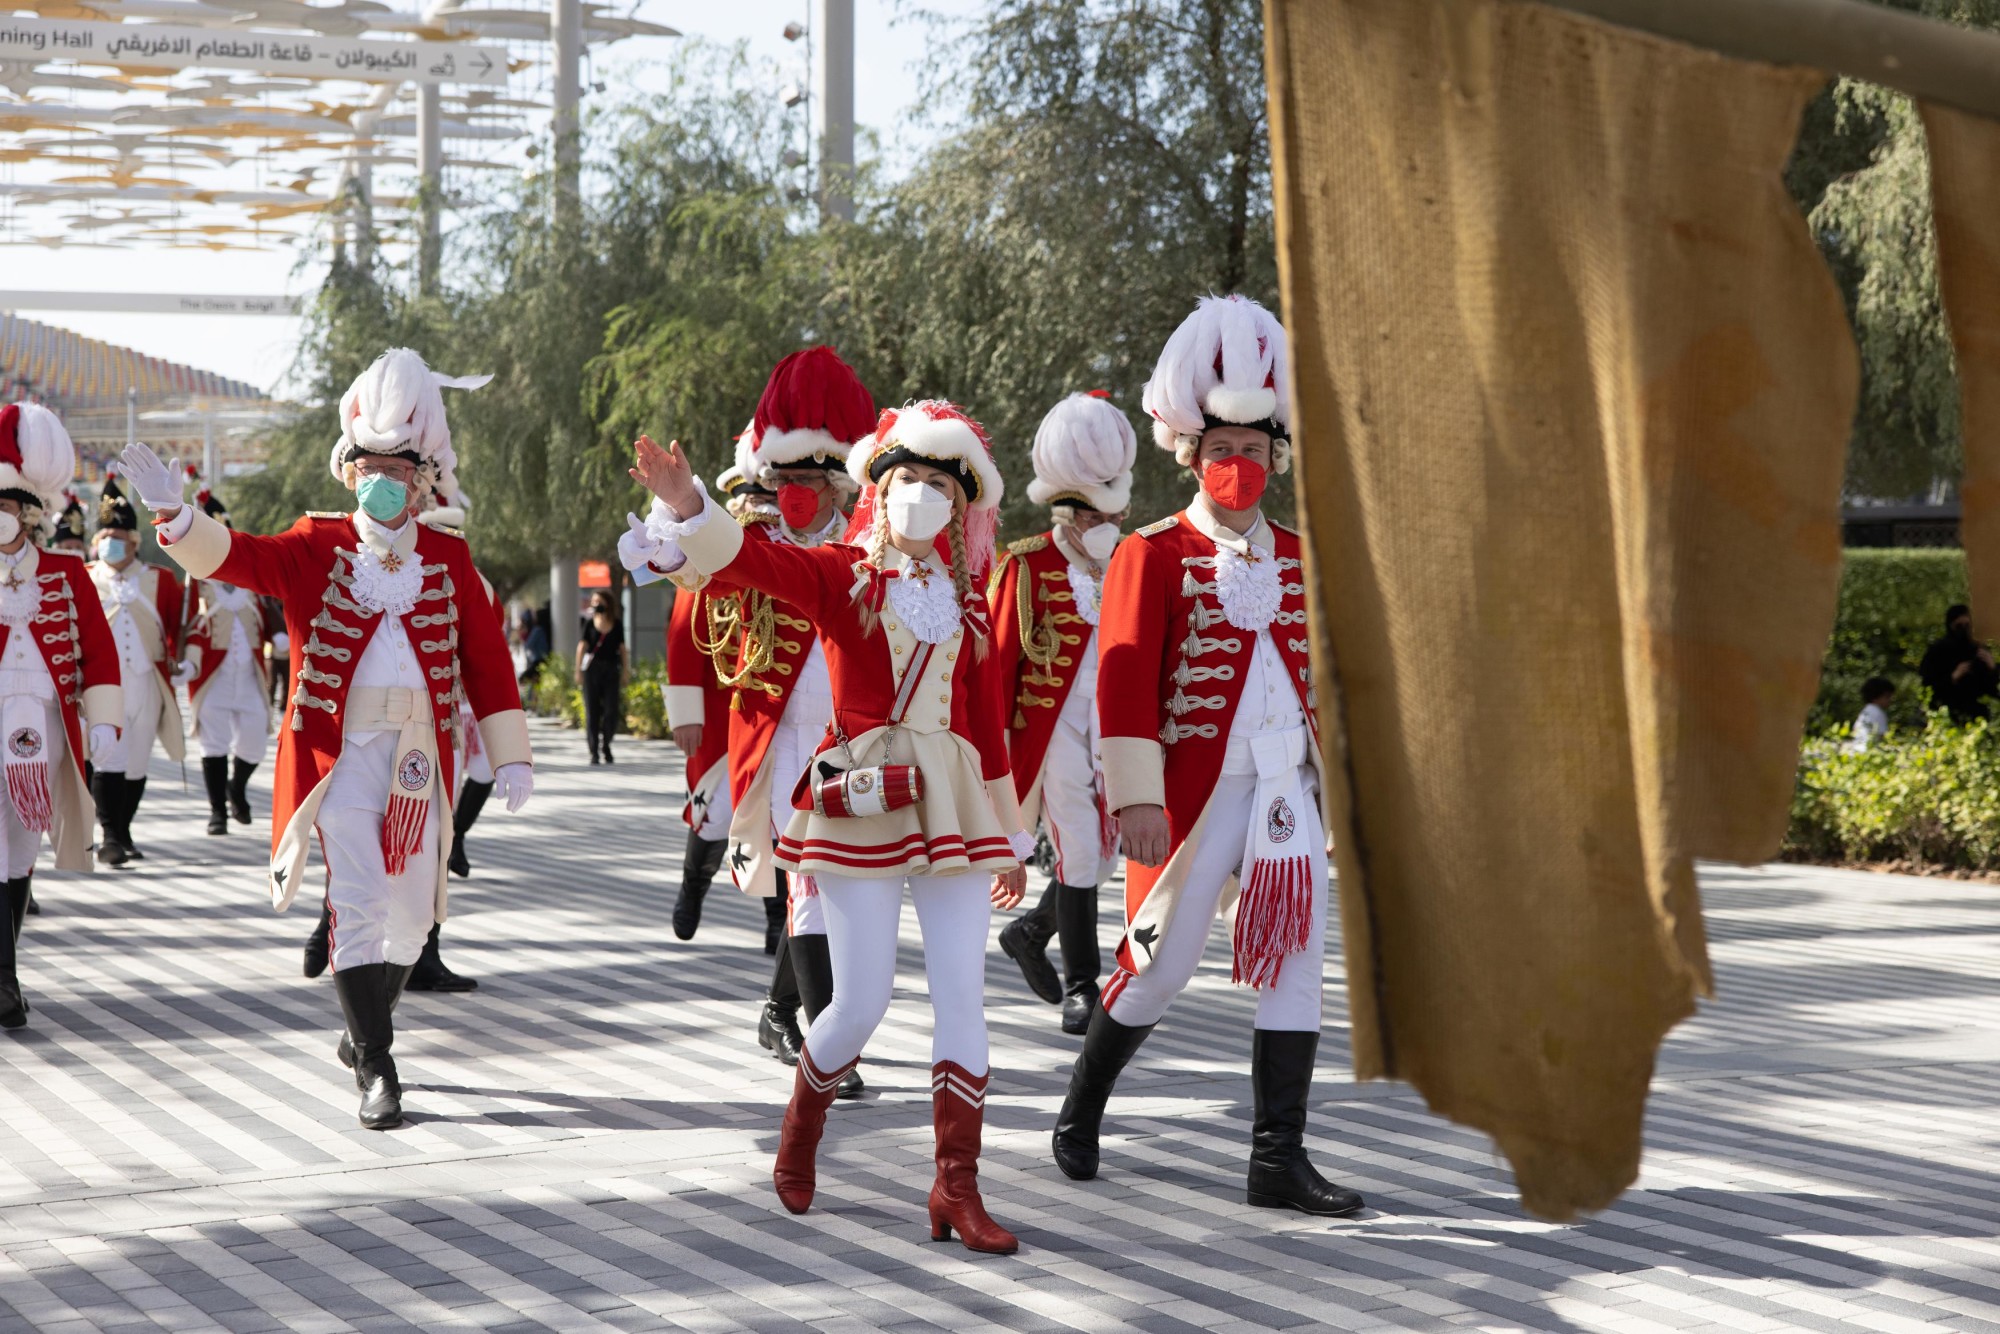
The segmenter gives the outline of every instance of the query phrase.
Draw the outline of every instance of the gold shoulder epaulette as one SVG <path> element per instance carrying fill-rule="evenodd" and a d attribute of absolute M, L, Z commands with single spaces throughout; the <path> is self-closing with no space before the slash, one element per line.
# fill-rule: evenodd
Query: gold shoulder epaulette
<path fill-rule="evenodd" d="M 1045 534 L 1038 534 L 1009 543 L 1007 549 L 1010 553 L 1023 556 L 1042 550 L 1049 545 L 1049 537 Z"/>
<path fill-rule="evenodd" d="M 437 524 L 429 524 L 428 527 L 435 532 L 462 540 L 467 540 L 465 532 L 460 529 L 445 525 Z"/>
<path fill-rule="evenodd" d="M 347 513 L 339 512 L 308 511 L 305 517 L 310 519 L 343 520 L 350 517 Z"/>
<path fill-rule="evenodd" d="M 1142 537 L 1151 537 L 1168 531 L 1177 526 L 1179 522 L 1178 515 L 1172 515 L 1141 527 L 1135 530 L 1135 535 Z"/>
<path fill-rule="evenodd" d="M 1293 526 L 1279 523 L 1273 520 L 1267 519 L 1273 529 L 1284 532 L 1295 537 L 1299 535 L 1299 530 Z"/>

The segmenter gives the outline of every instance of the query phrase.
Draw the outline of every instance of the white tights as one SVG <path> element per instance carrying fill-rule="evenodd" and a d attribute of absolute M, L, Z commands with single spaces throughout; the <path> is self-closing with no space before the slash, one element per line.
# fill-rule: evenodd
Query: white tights
<path fill-rule="evenodd" d="M 933 1063 L 951 1061 L 977 1076 L 988 1069 L 988 1040 L 983 1008 L 984 964 L 991 916 L 990 873 L 970 872 L 942 877 L 861 878 L 821 874 L 816 877 L 824 912 L 835 985 L 832 1003 L 811 1023 L 806 1045 L 815 1066 L 830 1073 L 858 1057 L 889 1008 L 894 982 L 902 892 L 907 882 L 921 929 L 933 1016 Z"/>

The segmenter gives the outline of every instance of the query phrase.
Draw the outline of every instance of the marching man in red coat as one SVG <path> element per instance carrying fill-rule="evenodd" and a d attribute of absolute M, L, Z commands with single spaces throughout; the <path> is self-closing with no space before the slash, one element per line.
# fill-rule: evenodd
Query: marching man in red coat
<path fill-rule="evenodd" d="M 168 570 L 138 560 L 137 513 L 114 478 L 107 478 L 100 497 L 94 561 L 88 566 L 120 657 L 125 715 L 117 744 L 99 760 L 94 758 L 92 784 L 103 834 L 98 851 L 99 860 L 116 867 L 144 856 L 134 843 L 131 826 L 146 789 L 148 767 L 156 738 L 170 759 L 179 761 L 185 754 L 184 725 L 172 679 L 179 659 L 184 604 L 182 583 Z"/>
<path fill-rule="evenodd" d="M 1056 1164 L 1073 1179 L 1090 1179 L 1098 1169 L 1100 1123 L 1116 1078 L 1194 972 L 1216 916 L 1232 912 L 1233 978 L 1259 992 L 1251 1053 L 1254 1114 L 1247 1197 L 1251 1204 L 1340 1217 L 1362 1209 L 1361 1196 L 1321 1179 L 1302 1145 L 1319 1034 L 1328 877 L 1299 537 L 1265 518 L 1258 505 L 1269 474 L 1290 467 L 1286 338 L 1276 318 L 1252 300 L 1233 296 L 1204 299 L 1164 348 L 1144 400 L 1158 443 L 1198 477 L 1202 492 L 1185 511 L 1140 529 L 1116 551 L 1104 585 L 1099 674 L 1118 685 L 1097 696 L 1106 787 L 1128 858 L 1127 929 L 1078 1059 L 1052 1141 Z"/>
<path fill-rule="evenodd" d="M 94 811 L 84 778 L 85 730 L 94 762 L 113 750 L 124 715 L 118 651 L 84 562 L 78 554 L 44 550 L 75 469 L 75 451 L 57 415 L 36 403 L 0 406 L 0 720 L 7 791 L 0 799 L 0 853 L 5 862 L 5 917 L 0 917 L 0 1028 L 18 1028 L 26 1024 L 30 1008 L 18 980 L 16 952 L 28 906 L 34 864 L 45 830 L 53 844 L 58 870 L 91 870 L 90 831 Z"/>
<path fill-rule="evenodd" d="M 1046 1002 L 1063 1004 L 1062 1030 L 1083 1034 L 1099 996 L 1098 883 L 1115 865 L 1115 831 L 1104 801 L 1097 742 L 1098 641 L 1102 584 L 1130 498 L 1137 437 L 1125 415 L 1100 393 L 1070 395 L 1049 412 L 1036 432 L 1029 497 L 1052 508 L 1052 530 L 1011 544 L 995 578 L 990 601 L 1005 690 L 997 705 L 1009 720 L 1010 757 L 1025 824 L 1032 829 L 1038 816 L 1054 851 L 1052 878 L 1038 906 L 999 932 L 1000 948 L 1020 966 L 1031 989 Z M 1051 936 L 1059 940 L 1064 973 L 1059 979 L 1045 952 Z"/>
<path fill-rule="evenodd" d="M 326 864 L 335 984 L 347 1026 L 336 1053 L 355 1071 L 363 1127 L 386 1130 L 402 1121 L 391 1012 L 434 924 L 445 917 L 446 846 L 440 835 L 454 782 L 453 757 L 460 698 L 469 700 L 508 810 L 518 810 L 533 790 L 529 745 L 509 654 L 464 540 L 414 520 L 436 487 L 455 490 L 455 460 L 439 388 L 483 385 L 436 375 L 409 349 L 391 349 L 358 378 L 341 400 L 342 435 L 333 448 L 331 470 L 357 493 L 355 514 L 310 514 L 274 537 L 234 533 L 181 500 L 181 479 L 141 443 L 124 451 L 125 472 L 152 510 L 163 547 L 190 572 L 276 596 L 285 604 L 293 688 L 281 729 L 274 781 L 270 893 L 278 910 L 289 906 L 305 870 L 309 833 L 317 827 Z"/>

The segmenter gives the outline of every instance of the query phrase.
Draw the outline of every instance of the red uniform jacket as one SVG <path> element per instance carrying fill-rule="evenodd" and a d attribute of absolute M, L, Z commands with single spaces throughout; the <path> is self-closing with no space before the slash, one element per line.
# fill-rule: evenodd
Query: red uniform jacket
<path fill-rule="evenodd" d="M 725 573 L 710 585 L 710 591 L 739 590 L 745 623 L 738 637 L 730 677 L 735 681 L 729 708 L 728 746 L 732 800 L 739 804 L 747 800 L 773 740 L 800 671 L 818 638 L 814 621 L 799 605 L 744 586 Z M 767 543 L 801 550 L 777 539 L 772 523 L 753 522 L 743 525 L 746 544 Z M 773 803 L 785 801 L 796 774 L 773 776 Z"/>
<path fill-rule="evenodd" d="M 1128 805 L 1163 804 L 1171 833 L 1169 860 L 1159 868 L 1127 863 L 1127 921 L 1135 915 L 1200 817 L 1218 781 L 1256 635 L 1228 625 L 1215 592 L 1215 544 L 1195 527 L 1185 512 L 1140 529 L 1113 554 L 1103 587 L 1098 631 L 1100 683 L 1097 704 L 1109 804 L 1114 812 Z M 1272 539 L 1283 579 L 1284 597 L 1268 631 L 1291 676 L 1309 726 L 1316 731 L 1298 535 L 1272 523 Z M 1122 965 L 1135 971 L 1127 940 L 1118 947 Z"/>
<path fill-rule="evenodd" d="M 705 817 L 711 771 L 728 759 L 731 723 L 730 694 L 719 682 L 712 656 L 701 647 L 709 633 L 709 602 L 712 597 L 732 601 L 732 594 L 681 589 L 675 593 L 665 636 L 666 700 L 670 728 L 699 720 L 703 728 L 700 746 L 686 760 L 685 778 L 689 799 L 682 816 L 690 828 L 697 828 Z"/>
<path fill-rule="evenodd" d="M 1011 543 L 989 587 L 989 613 L 1000 663 L 996 678 L 1001 690 L 994 705 L 1009 721 L 1008 738 L 1017 796 L 1025 799 L 1040 773 L 1055 724 L 1072 688 L 1091 628 L 1076 610 L 1068 578 L 1068 559 L 1055 545 L 1050 533 Z"/>
<path fill-rule="evenodd" d="M 141 580 L 150 585 L 150 600 L 159 617 L 163 640 L 161 654 L 155 660 L 154 666 L 160 677 L 162 694 L 170 699 L 173 694 L 172 677 L 182 651 L 185 589 L 172 570 L 140 561 Z"/>
<path fill-rule="evenodd" d="M 83 772 L 88 754 L 83 733 L 90 723 L 123 726 L 120 659 L 94 583 L 80 555 L 43 549 L 35 552 L 34 578 L 41 591 L 42 617 L 50 618 L 35 627 L 36 646 L 55 686 L 70 761 L 62 772 L 49 775 L 55 820 L 51 833 L 58 869 L 90 870 L 90 828 L 94 814 Z M 0 622 L 0 653 L 4 651 L 13 629 Z"/>
<path fill-rule="evenodd" d="M 294 893 L 307 830 L 292 828 L 342 750 L 344 710 L 351 674 L 379 624 L 379 616 L 362 613 L 344 596 L 350 558 L 362 545 L 352 515 L 309 514 L 284 533 L 268 536 L 234 533 L 197 512 L 188 535 L 166 549 L 199 577 L 212 577 L 279 598 L 284 603 L 293 687 L 280 731 L 274 778 L 272 894 L 276 907 L 286 907 Z M 413 555 L 424 564 L 423 593 L 402 623 L 431 687 L 441 793 L 455 791 L 453 736 L 461 692 L 481 723 L 509 714 L 520 716 L 520 700 L 507 647 L 463 538 L 420 524 Z M 482 727 L 494 767 L 528 760 L 524 722 L 515 728 Z"/>

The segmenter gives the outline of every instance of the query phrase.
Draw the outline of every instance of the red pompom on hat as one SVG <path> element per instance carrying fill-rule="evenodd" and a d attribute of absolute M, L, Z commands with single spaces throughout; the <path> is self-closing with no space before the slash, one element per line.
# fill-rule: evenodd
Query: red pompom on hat
<path fill-rule="evenodd" d="M 875 403 L 851 367 L 831 348 L 820 344 L 786 356 L 773 370 L 757 406 L 752 424 L 750 458 L 757 474 L 767 474 L 776 468 L 811 464 L 839 470 L 856 443 L 868 437 L 876 426 Z"/>

